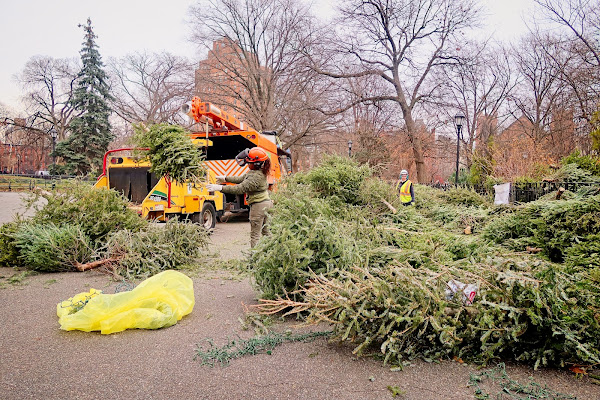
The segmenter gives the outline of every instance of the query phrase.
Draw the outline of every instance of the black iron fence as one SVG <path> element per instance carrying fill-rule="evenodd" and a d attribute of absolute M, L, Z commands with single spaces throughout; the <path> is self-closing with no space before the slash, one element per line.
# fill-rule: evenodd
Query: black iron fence
<path fill-rule="evenodd" d="M 60 175 L 48 176 L 43 176 L 23 174 L 0 174 L 0 191 L 31 191 L 37 188 L 48 189 L 54 189 L 57 184 L 61 181 L 76 178 L 73 176 Z M 77 178 L 79 179 L 92 182 L 95 181 L 90 178 Z"/>
<path fill-rule="evenodd" d="M 509 198 L 511 203 L 524 203 L 534 201 L 550 193 L 557 193 L 561 188 L 565 190 L 574 192 L 582 188 L 588 187 L 592 188 L 596 187 L 600 194 L 600 183 L 596 182 L 536 182 L 532 183 L 511 183 Z M 477 185 L 459 184 L 458 187 L 472 190 L 484 196 L 489 197 L 493 200 L 495 195 L 493 187 L 487 187 L 483 185 Z M 447 190 L 456 187 L 454 184 L 431 184 L 430 186 L 444 190 Z"/>
<path fill-rule="evenodd" d="M 580 189 L 586 187 L 600 187 L 600 184 L 596 182 L 537 182 L 535 183 L 519 183 L 511 184 L 511 189 L 510 198 L 511 202 L 521 202 L 521 203 L 534 201 L 550 193 L 557 193 L 561 188 L 567 191 L 575 192 Z"/>

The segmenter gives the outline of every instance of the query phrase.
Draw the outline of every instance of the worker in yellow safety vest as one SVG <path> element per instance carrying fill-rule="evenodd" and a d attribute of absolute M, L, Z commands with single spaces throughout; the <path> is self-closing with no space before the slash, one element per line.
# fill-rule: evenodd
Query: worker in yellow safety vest
<path fill-rule="evenodd" d="M 400 178 L 396 186 L 396 190 L 399 190 L 400 200 L 404 206 L 412 205 L 414 202 L 414 191 L 412 183 L 408 178 L 408 170 L 402 170 L 400 174 Z"/>

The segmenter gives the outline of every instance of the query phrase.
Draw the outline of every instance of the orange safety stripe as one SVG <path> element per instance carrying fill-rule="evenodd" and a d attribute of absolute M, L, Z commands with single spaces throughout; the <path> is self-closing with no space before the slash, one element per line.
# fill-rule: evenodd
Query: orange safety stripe
<path fill-rule="evenodd" d="M 241 176 L 249 170 L 247 165 L 239 166 L 235 160 L 208 160 L 204 162 L 216 175 L 231 176 Z"/>

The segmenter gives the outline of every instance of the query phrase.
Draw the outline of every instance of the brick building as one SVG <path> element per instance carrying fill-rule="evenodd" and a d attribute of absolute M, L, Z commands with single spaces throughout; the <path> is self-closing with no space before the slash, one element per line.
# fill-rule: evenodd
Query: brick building
<path fill-rule="evenodd" d="M 213 42 L 212 50 L 209 51 L 206 59 L 200 61 L 198 68 L 195 72 L 195 85 L 194 94 L 203 100 L 211 102 L 238 119 L 246 121 L 248 119 L 236 108 L 241 106 L 241 99 L 235 93 L 244 93 L 241 87 L 239 75 L 244 70 L 241 66 L 240 56 L 242 49 L 235 43 L 225 38 Z"/>
<path fill-rule="evenodd" d="M 5 125 L 0 135 L 0 173 L 5 174 L 33 174 L 37 171 L 42 170 L 46 170 L 52 161 L 50 155 L 51 149 L 45 137 L 31 133 L 28 129 Z"/>

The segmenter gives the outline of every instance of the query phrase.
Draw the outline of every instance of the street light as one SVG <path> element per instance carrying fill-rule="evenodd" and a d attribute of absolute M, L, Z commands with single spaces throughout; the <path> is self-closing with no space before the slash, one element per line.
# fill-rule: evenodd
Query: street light
<path fill-rule="evenodd" d="M 348 156 L 351 157 L 352 145 L 352 140 L 348 140 Z"/>
<path fill-rule="evenodd" d="M 51 127 L 49 131 L 50 136 L 51 134 L 52 142 L 52 161 L 54 165 L 55 163 L 55 158 L 56 158 L 54 153 L 55 151 L 56 140 L 58 135 L 58 133 L 54 127 Z"/>
<path fill-rule="evenodd" d="M 457 142 L 456 165 L 455 186 L 458 186 L 459 164 L 460 141 L 462 126 L 464 125 L 465 117 L 460 111 L 455 115 L 454 119 L 454 123 L 456 127 L 457 137 Z"/>

